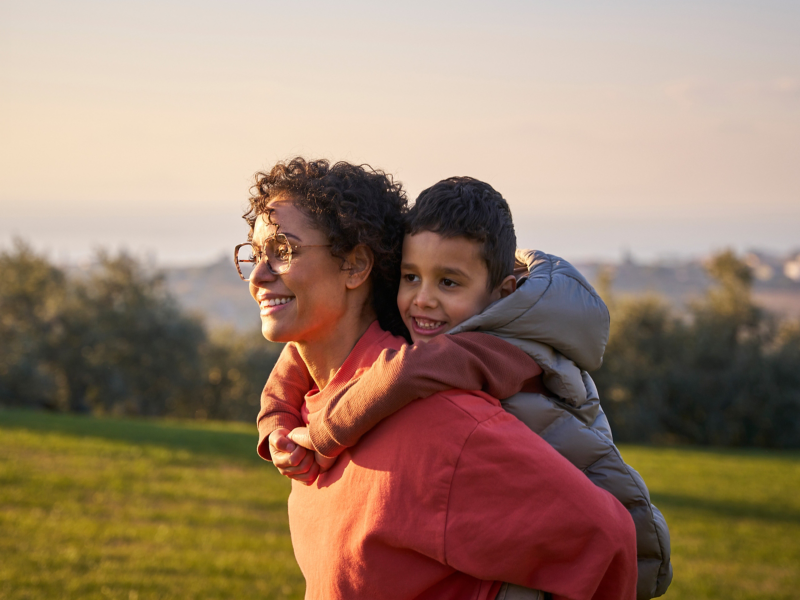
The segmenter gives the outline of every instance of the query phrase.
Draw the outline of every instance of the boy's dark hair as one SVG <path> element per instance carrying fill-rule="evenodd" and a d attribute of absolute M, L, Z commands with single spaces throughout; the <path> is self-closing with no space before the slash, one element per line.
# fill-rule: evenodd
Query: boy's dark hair
<path fill-rule="evenodd" d="M 503 196 L 489 185 L 476 179 L 461 176 L 445 179 L 422 192 L 407 215 L 406 230 L 408 234 L 430 231 L 445 237 L 462 237 L 479 242 L 482 246 L 481 255 L 488 268 L 488 288 L 493 291 L 509 275 L 513 274 L 515 260 L 516 238 L 510 209 Z"/>
<path fill-rule="evenodd" d="M 271 200 L 283 194 L 291 198 L 294 205 L 308 216 L 313 226 L 325 234 L 331 246 L 331 255 L 342 257 L 358 245 L 363 244 L 370 248 L 374 256 L 374 262 L 370 277 L 372 284 L 372 304 L 382 328 L 397 335 L 408 335 L 399 313 L 396 300 L 399 286 L 401 254 L 407 199 L 401 184 L 393 180 L 392 176 L 369 166 L 338 162 L 332 165 L 326 160 L 308 161 L 300 156 L 288 161 L 276 163 L 268 172 L 257 172 L 251 191 L 249 210 L 243 216 L 251 228 L 247 239 L 252 239 L 253 230 L 258 216 L 267 212 L 267 206 Z"/>

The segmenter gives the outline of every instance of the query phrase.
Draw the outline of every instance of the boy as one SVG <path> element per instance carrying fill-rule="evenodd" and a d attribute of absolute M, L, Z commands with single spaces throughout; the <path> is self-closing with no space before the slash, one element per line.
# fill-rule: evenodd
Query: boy
<path fill-rule="evenodd" d="M 596 484 L 615 495 L 631 513 L 636 523 L 639 564 L 638 599 L 662 595 L 671 581 L 668 534 L 662 515 L 650 503 L 647 489 L 637 473 L 625 465 L 614 444 L 595 389 L 586 371 L 599 367 L 609 331 L 607 307 L 581 275 L 563 260 L 537 252 L 517 252 L 517 264 L 526 275 L 518 283 L 514 275 L 516 238 L 507 202 L 488 184 L 466 177 L 449 178 L 422 192 L 409 214 L 401 267 L 398 309 L 414 343 L 395 352 L 387 350 L 352 386 L 329 398 L 324 409 L 310 415 L 304 412 L 303 395 L 314 385 L 289 344 L 265 387 L 259 419 L 259 453 L 265 458 L 281 456 L 282 473 L 310 484 L 343 451 L 380 422 L 410 402 L 450 388 L 481 389 L 502 400 L 503 407 L 526 424 L 586 474 Z M 519 356 L 498 346 L 498 337 L 524 351 L 531 360 L 523 365 Z M 504 355 L 524 367 L 516 374 L 503 367 Z M 302 446 L 315 450 L 320 467 L 312 465 L 314 454 L 303 456 Z M 309 427 L 287 431 L 299 424 L 299 416 Z"/>

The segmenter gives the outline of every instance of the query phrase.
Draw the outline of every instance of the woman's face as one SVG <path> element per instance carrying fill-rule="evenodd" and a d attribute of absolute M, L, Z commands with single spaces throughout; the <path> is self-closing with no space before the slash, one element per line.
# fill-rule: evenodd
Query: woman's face
<path fill-rule="evenodd" d="M 347 272 L 341 269 L 342 260 L 330 254 L 330 247 L 320 247 L 329 243 L 324 234 L 312 226 L 308 217 L 296 208 L 289 197 L 279 196 L 267 205 L 272 210 L 271 217 L 266 214 L 260 215 L 255 224 L 252 243 L 260 249 L 264 241 L 280 230 L 294 247 L 289 271 L 280 275 L 272 274 L 265 261 L 261 261 L 252 273 L 249 286 L 251 295 L 259 305 L 262 323 L 262 332 L 265 338 L 274 342 L 297 342 L 306 343 L 325 338 L 346 311 L 346 286 Z"/>

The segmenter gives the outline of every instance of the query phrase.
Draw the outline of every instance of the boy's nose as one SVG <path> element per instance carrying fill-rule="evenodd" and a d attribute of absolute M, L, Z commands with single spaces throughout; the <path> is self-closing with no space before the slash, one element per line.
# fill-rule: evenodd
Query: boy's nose
<path fill-rule="evenodd" d="M 421 287 L 417 293 L 414 298 L 414 304 L 421 308 L 431 308 L 435 307 L 437 303 L 436 299 L 435 294 L 431 294 L 425 287 Z"/>

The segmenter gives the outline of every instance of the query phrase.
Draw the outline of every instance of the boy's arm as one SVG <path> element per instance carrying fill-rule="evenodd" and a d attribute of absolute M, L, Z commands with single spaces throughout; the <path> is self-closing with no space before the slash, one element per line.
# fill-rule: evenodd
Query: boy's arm
<path fill-rule="evenodd" d="M 304 425 L 301 414 L 301 410 L 306 394 L 315 385 L 294 343 L 286 344 L 267 381 L 261 395 L 261 408 L 257 418 L 257 425 L 259 433 L 258 454 L 266 460 L 271 460 L 269 445 L 269 437 L 272 432 L 279 429 L 291 430 Z"/>
<path fill-rule="evenodd" d="M 481 390 L 496 398 L 507 398 L 520 391 L 526 381 L 542 373 L 541 369 L 528 354 L 496 336 L 474 332 L 466 332 L 453 335 L 439 335 L 427 343 L 402 346 L 400 350 L 385 349 L 370 368 L 344 388 L 334 391 L 323 409 L 309 415 L 309 432 L 315 449 L 325 457 L 336 457 L 347 447 L 354 446 L 358 439 L 382 420 L 413 401 L 450 389 Z"/>

